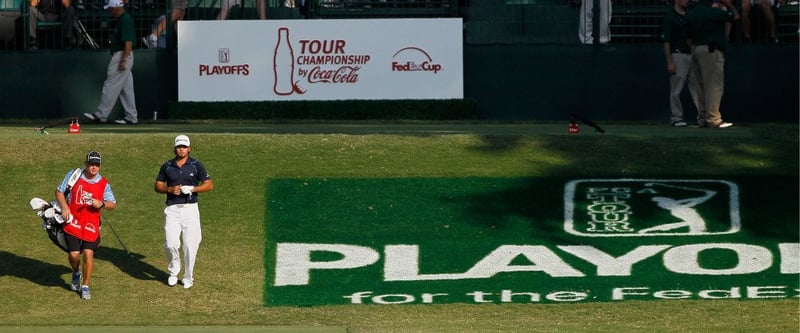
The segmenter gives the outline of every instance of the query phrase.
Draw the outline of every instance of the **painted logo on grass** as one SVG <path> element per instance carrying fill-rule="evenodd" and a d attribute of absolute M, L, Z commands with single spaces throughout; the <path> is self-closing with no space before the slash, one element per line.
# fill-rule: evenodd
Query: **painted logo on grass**
<path fill-rule="evenodd" d="M 742 178 L 721 180 L 639 179 L 480 178 L 344 179 L 282 179 L 270 181 L 267 190 L 265 306 L 347 304 L 528 303 L 685 299 L 765 299 L 798 297 L 798 277 L 800 273 L 796 177 Z"/>
<path fill-rule="evenodd" d="M 565 231 L 575 235 L 589 237 L 692 236 L 728 234 L 739 231 L 740 227 L 738 188 L 734 183 L 720 180 L 674 180 L 652 179 L 613 179 L 611 180 L 574 180 L 566 185 L 564 195 L 565 217 Z"/>

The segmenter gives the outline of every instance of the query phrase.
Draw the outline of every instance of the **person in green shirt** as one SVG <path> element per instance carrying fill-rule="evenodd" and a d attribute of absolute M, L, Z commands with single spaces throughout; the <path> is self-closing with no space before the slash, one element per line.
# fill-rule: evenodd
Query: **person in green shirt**
<path fill-rule="evenodd" d="M 724 90 L 724 64 L 725 60 L 724 53 L 728 46 L 728 41 L 725 29 L 725 24 L 739 19 L 739 15 L 737 10 L 730 0 L 702 0 L 686 14 L 687 28 L 687 34 L 692 51 L 693 64 L 704 95 L 705 106 L 703 110 L 698 110 L 698 123 L 701 127 L 722 128 L 731 127 L 732 123 L 723 121 L 720 111 L 720 106 Z"/>
<path fill-rule="evenodd" d="M 669 98 L 671 114 L 671 124 L 675 127 L 684 127 L 688 126 L 684 118 L 683 106 L 681 100 L 681 93 L 688 82 L 688 89 L 699 114 L 703 113 L 704 103 L 702 89 L 693 70 L 693 65 L 691 53 L 687 39 L 687 25 L 685 17 L 688 0 L 674 0 L 673 7 L 665 13 L 661 38 L 667 65 L 667 70 L 670 77 L 670 93 Z"/>
<path fill-rule="evenodd" d="M 134 57 L 132 52 L 133 42 L 135 38 L 135 32 L 133 20 L 125 10 L 123 0 L 109 0 L 104 7 L 114 19 L 113 29 L 110 37 L 109 46 L 112 57 L 107 68 L 107 77 L 103 86 L 100 105 L 95 113 L 84 113 L 85 117 L 96 122 L 105 123 L 119 97 L 125 113 L 125 118 L 114 121 L 119 124 L 138 124 L 138 116 L 135 101 L 133 77 L 131 72 L 134 62 Z"/>

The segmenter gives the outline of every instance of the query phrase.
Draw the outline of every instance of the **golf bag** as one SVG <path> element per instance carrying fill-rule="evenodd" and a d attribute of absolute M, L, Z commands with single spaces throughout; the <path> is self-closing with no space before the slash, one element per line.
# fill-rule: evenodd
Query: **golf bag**
<path fill-rule="evenodd" d="M 56 201 L 49 203 L 42 199 L 38 198 L 33 198 L 30 202 L 30 206 L 43 221 L 42 226 L 51 241 L 65 252 L 68 252 L 65 239 L 65 234 L 63 230 L 63 224 L 71 222 L 72 218 L 71 216 L 69 222 L 64 220 L 61 214 L 61 209 Z"/>

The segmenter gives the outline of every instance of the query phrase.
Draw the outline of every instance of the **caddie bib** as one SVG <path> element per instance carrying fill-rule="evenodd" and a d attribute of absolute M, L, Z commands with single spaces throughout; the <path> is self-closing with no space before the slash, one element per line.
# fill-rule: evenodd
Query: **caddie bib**
<path fill-rule="evenodd" d="M 90 242 L 96 241 L 100 233 L 100 209 L 94 208 L 91 204 L 92 200 L 102 200 L 105 189 L 108 181 L 102 176 L 97 183 L 90 183 L 82 178 L 78 180 L 72 188 L 68 204 L 73 217 L 72 221 L 64 226 L 64 232 L 85 241 Z"/>

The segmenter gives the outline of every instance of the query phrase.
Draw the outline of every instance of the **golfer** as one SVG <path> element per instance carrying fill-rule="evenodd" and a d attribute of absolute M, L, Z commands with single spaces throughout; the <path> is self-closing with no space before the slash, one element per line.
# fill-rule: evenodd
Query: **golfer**
<path fill-rule="evenodd" d="M 198 193 L 212 191 L 213 185 L 210 176 L 201 162 L 190 157 L 191 148 L 189 136 L 179 134 L 174 141 L 174 158 L 165 162 L 161 167 L 154 186 L 155 191 L 159 193 L 166 193 L 165 222 L 164 226 L 166 242 L 165 249 L 169 276 L 167 284 L 172 287 L 178 283 L 178 275 L 181 269 L 180 250 L 182 241 L 184 260 L 184 272 L 182 283 L 185 289 L 191 288 L 194 283 L 193 271 L 201 239 L 201 232 L 200 217 L 198 205 Z"/>
<path fill-rule="evenodd" d="M 67 174 L 55 191 L 55 196 L 62 211 L 62 216 L 66 222 L 63 229 L 68 255 L 68 261 L 72 269 L 71 290 L 79 292 L 81 299 L 87 300 L 91 298 L 89 286 L 94 266 L 94 251 L 99 248 L 100 242 L 101 209 L 113 210 L 116 206 L 116 201 L 110 185 L 107 179 L 100 175 L 101 157 L 100 153 L 96 151 L 90 151 L 87 155 L 85 162 L 85 168 L 81 173 L 80 177 L 73 185 L 69 186 L 72 170 Z M 83 257 L 83 265 L 81 271 L 81 253 Z"/>

